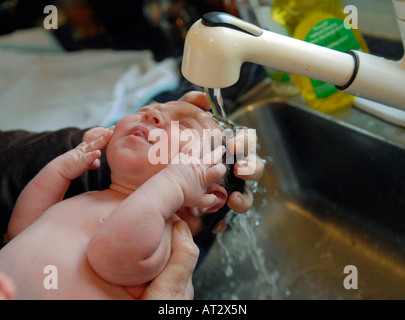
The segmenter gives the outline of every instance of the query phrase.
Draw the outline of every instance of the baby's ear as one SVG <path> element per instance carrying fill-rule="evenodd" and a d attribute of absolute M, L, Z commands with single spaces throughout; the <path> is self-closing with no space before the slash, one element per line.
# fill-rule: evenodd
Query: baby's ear
<path fill-rule="evenodd" d="M 207 190 L 206 194 L 210 194 L 214 195 L 216 199 L 213 203 L 206 207 L 200 207 L 198 208 L 199 214 L 212 213 L 217 211 L 225 205 L 227 200 L 228 195 L 226 189 L 218 183 L 214 183 L 208 187 Z"/>

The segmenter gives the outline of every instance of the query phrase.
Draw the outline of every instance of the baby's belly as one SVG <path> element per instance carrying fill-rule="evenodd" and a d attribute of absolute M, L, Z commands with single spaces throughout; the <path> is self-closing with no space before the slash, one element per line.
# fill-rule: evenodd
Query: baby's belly
<path fill-rule="evenodd" d="M 86 255 L 87 245 L 91 236 L 106 216 L 97 212 L 93 214 L 88 213 L 81 217 L 80 213 L 72 214 L 67 217 L 62 214 L 53 214 L 49 212 L 15 238 L 0 251 L 0 269 L 7 274 L 15 281 L 17 289 L 17 299 L 134 299 L 126 288 L 109 283 L 105 281 L 95 273 L 89 264 Z"/>

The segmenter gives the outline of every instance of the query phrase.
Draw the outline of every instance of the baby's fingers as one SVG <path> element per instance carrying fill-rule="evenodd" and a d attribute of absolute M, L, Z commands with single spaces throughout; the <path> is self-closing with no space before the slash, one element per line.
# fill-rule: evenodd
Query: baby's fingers
<path fill-rule="evenodd" d="M 82 160 L 89 170 L 90 169 L 95 169 L 99 167 L 100 166 L 100 162 L 99 158 L 101 157 L 101 151 L 99 150 L 96 150 L 89 152 L 82 155 Z"/>
<path fill-rule="evenodd" d="M 227 202 L 228 207 L 236 212 L 240 213 L 244 213 L 248 211 L 251 207 L 253 204 L 253 200 L 254 200 L 252 192 L 247 188 L 245 187 L 244 193 L 241 193 L 237 191 L 232 192 L 229 196 Z"/>
<path fill-rule="evenodd" d="M 206 165 L 213 165 L 220 162 L 224 153 L 225 153 L 226 149 L 224 146 L 219 146 L 214 150 L 204 155 L 202 159 L 202 163 Z"/>
<path fill-rule="evenodd" d="M 89 169 L 94 169 L 100 166 L 100 160 L 98 159 L 101 155 L 101 150 L 95 150 L 88 152 L 83 152 L 81 148 L 85 148 L 82 144 L 74 149 L 60 156 L 56 159 L 55 164 L 60 175 L 68 180 L 72 180 L 80 176 L 84 172 Z"/>
<path fill-rule="evenodd" d="M 81 174 L 83 172 L 88 169 L 97 169 L 100 165 L 101 150 L 107 146 L 111 138 L 113 131 L 109 129 L 106 133 L 105 131 L 104 134 L 96 139 L 88 143 L 83 142 L 76 147 L 74 151 L 76 155 L 74 160 L 77 169 L 73 170 L 75 175 Z"/>
<path fill-rule="evenodd" d="M 207 184 L 208 186 L 215 182 L 219 181 L 224 175 L 226 172 L 226 166 L 221 163 L 208 168 L 207 173 Z"/>
<path fill-rule="evenodd" d="M 96 139 L 88 142 L 83 142 L 78 146 L 79 150 L 83 153 L 88 153 L 97 150 L 101 150 L 105 148 L 108 144 L 112 136 L 113 132 L 112 130 L 108 130 L 107 132 L 104 132 L 104 134 Z"/>
<path fill-rule="evenodd" d="M 240 178 L 244 180 L 258 180 L 262 175 L 264 171 L 264 164 L 263 160 L 259 157 L 255 155 L 252 154 L 248 156 L 243 160 L 241 160 L 235 163 L 234 170 L 235 175 Z"/>
<path fill-rule="evenodd" d="M 101 137 L 109 131 L 114 129 L 115 126 L 112 126 L 108 128 L 100 127 L 96 127 L 92 128 L 85 132 L 84 137 L 83 135 L 82 141 L 86 143 L 90 143 L 95 140 Z"/>
<path fill-rule="evenodd" d="M 216 148 L 216 149 L 209 153 L 205 155 L 202 159 L 204 165 L 208 165 L 209 167 L 207 170 L 207 184 L 209 185 L 214 182 L 220 180 L 225 173 L 226 172 L 226 168 L 221 162 L 222 157 L 226 150 L 224 146 L 220 146 Z"/>
<path fill-rule="evenodd" d="M 101 150 L 105 148 L 108 144 L 112 136 L 113 132 L 113 130 L 108 130 L 104 135 L 97 139 L 93 141 L 89 144 L 89 151 L 96 150 Z"/>
<path fill-rule="evenodd" d="M 214 204 L 215 204 L 217 197 L 213 194 L 205 194 L 200 200 L 198 207 L 202 208 L 206 208 L 212 206 Z"/>
<path fill-rule="evenodd" d="M 229 150 L 234 154 L 256 154 L 257 140 L 256 130 L 248 128 L 248 129 L 241 130 L 237 132 L 237 133 L 233 138 L 229 140 L 228 145 Z"/>

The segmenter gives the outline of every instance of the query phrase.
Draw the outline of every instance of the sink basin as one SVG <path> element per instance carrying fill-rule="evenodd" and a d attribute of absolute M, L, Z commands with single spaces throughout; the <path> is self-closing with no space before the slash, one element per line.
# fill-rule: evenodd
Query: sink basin
<path fill-rule="evenodd" d="M 277 99 L 271 99 L 246 106 L 230 116 L 233 121 L 257 130 L 259 146 L 258 154 L 267 161 L 263 177 L 252 188 L 255 192 L 255 201 L 252 209 L 246 214 L 231 216 L 228 229 L 217 237 L 194 275 L 195 299 L 405 299 L 405 130 L 397 128 L 351 108 L 334 115 L 327 115 L 316 112 L 296 102 Z"/>

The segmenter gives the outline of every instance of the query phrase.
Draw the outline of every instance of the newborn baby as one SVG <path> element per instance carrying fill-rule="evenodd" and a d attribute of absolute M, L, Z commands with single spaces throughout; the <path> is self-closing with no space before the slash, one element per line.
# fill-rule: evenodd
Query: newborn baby
<path fill-rule="evenodd" d="M 13 279 L 17 286 L 17 299 L 139 299 L 148 284 L 163 270 L 171 254 L 172 223 L 179 219 L 187 222 L 193 234 L 197 234 L 203 226 L 202 216 L 217 211 L 225 206 L 228 194 L 223 179 L 226 169 L 222 161 L 225 151 L 220 136 L 202 140 L 204 129 L 221 129 L 220 125 L 210 114 L 187 102 L 176 101 L 163 104 L 148 105 L 135 114 L 125 117 L 111 130 L 102 137 L 87 144 L 83 143 L 53 160 L 37 174 L 22 192 L 17 202 L 9 224 L 8 235 L 11 240 L 0 252 L 0 269 Z M 106 147 L 107 158 L 111 171 L 111 184 L 109 189 L 86 193 L 64 200 L 64 195 L 71 181 L 87 170 L 98 167 L 102 149 Z M 57 271 L 57 288 L 48 288 L 45 282 L 48 272 Z M 214 148 L 204 146 L 211 146 L 212 140 L 219 141 Z M 46 266 L 53 267 L 47 271 Z"/>

